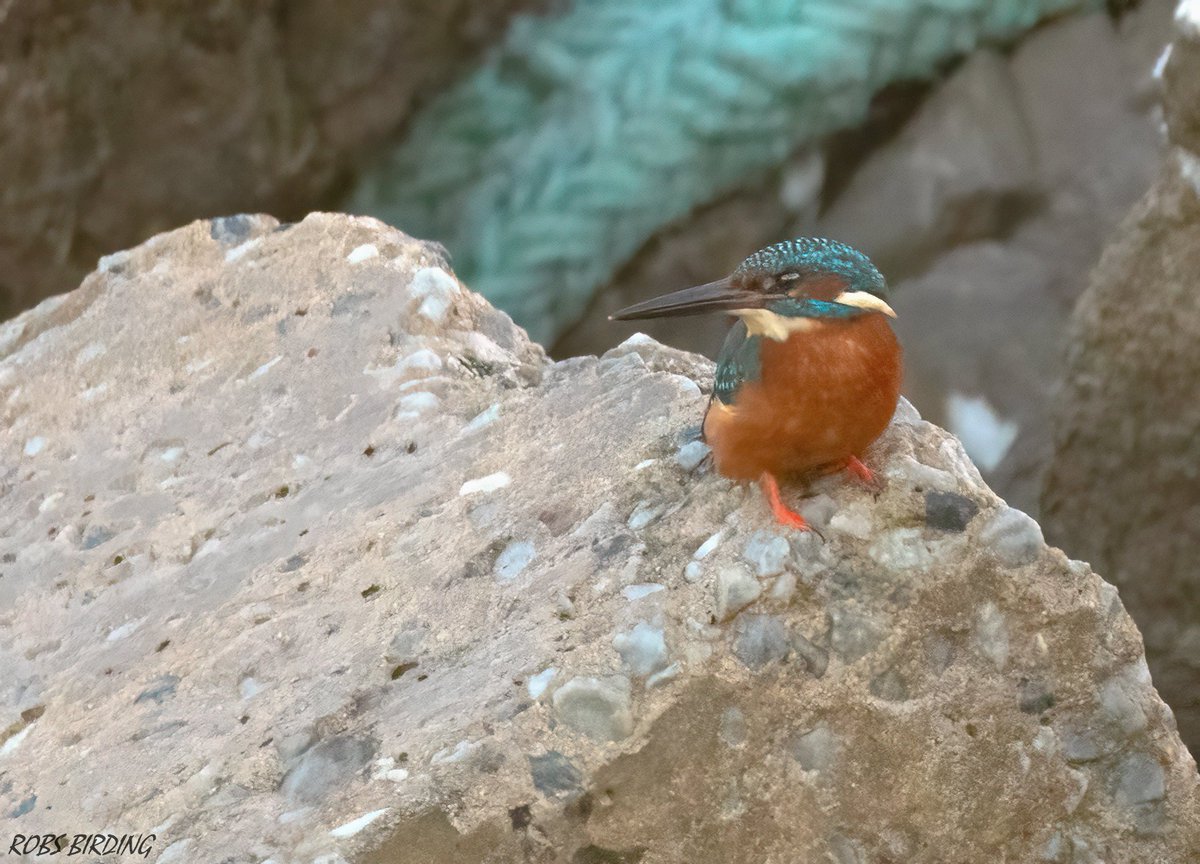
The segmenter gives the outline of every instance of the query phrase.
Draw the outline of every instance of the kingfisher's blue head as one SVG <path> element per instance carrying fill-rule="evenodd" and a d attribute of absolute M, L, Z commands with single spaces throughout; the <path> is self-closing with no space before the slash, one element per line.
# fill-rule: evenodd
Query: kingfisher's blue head
<path fill-rule="evenodd" d="M 875 312 L 895 317 L 889 303 L 885 279 L 864 253 L 844 244 L 821 238 L 799 238 L 772 245 L 749 256 L 726 279 L 678 291 L 631 306 L 612 315 L 617 320 L 697 314 L 712 311 L 727 311 L 742 317 L 750 331 L 782 340 L 793 332 L 827 321 L 847 320 Z"/>

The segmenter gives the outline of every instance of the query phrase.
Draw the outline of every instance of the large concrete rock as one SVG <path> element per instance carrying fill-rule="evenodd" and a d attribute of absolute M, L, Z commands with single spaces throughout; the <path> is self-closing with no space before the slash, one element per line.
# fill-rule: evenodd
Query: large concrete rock
<path fill-rule="evenodd" d="M 397 129 L 419 99 L 493 39 L 514 9 L 537 6 L 536 0 L 492 0 L 486 3 L 372 0 L 290 0 L 285 4 L 188 2 L 88 4 L 64 0 L 17 0 L 0 5 L 0 180 L 0 319 L 77 284 L 99 256 L 200 216 L 251 208 L 299 214 L 331 199 L 367 150 Z"/>
<path fill-rule="evenodd" d="M 152 834 L 158 861 L 569 862 L 955 861 L 1188 862 L 1200 845 L 1200 780 L 1148 675 L 1138 634 L 1111 585 L 1043 543 L 1037 523 L 996 499 L 953 439 L 904 405 L 868 459 L 888 481 L 879 496 L 838 476 L 819 483 L 801 507 L 826 538 L 778 530 L 758 495 L 709 472 L 694 436 L 712 369 L 709 362 L 638 337 L 606 355 L 552 363 L 505 317 L 456 283 L 435 249 L 370 220 L 316 214 L 289 228 L 262 216 L 197 223 L 105 260 L 75 293 L 43 303 L 0 333 L 0 669 L 0 804 L 10 836 L 99 825 Z"/>
<path fill-rule="evenodd" d="M 1076 309 L 1070 339 L 1067 385 L 1057 405 L 1054 461 L 1045 485 L 1043 506 L 1049 534 L 1065 548 L 1092 561 L 1114 580 L 1144 632 L 1150 664 L 1162 694 L 1174 707 L 1183 737 L 1195 751 L 1200 745 L 1200 567 L 1195 553 L 1200 543 L 1200 407 L 1197 388 L 1200 372 L 1200 106 L 1195 88 L 1200 66 L 1200 22 L 1184 18 L 1164 69 L 1168 126 L 1173 147 L 1156 186 L 1132 212 L 1104 255 Z"/>

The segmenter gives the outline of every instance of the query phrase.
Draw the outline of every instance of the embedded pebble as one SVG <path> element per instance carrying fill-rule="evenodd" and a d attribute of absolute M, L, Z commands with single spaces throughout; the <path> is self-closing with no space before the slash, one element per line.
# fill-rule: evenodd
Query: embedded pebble
<path fill-rule="evenodd" d="M 272 368 L 283 359 L 281 354 L 261 365 L 257 368 L 248 376 L 247 380 L 254 380 L 263 376 Z"/>
<path fill-rule="evenodd" d="M 397 372 L 420 371 L 437 371 L 442 369 L 444 365 L 441 357 L 431 349 L 425 348 L 415 351 L 398 361 L 395 367 Z"/>
<path fill-rule="evenodd" d="M 788 572 L 783 572 L 776 580 L 770 591 L 770 595 L 771 599 L 786 605 L 790 603 L 795 593 L 797 585 L 797 579 L 794 573 Z"/>
<path fill-rule="evenodd" d="M 790 745 L 791 754 L 805 771 L 824 771 L 831 767 L 836 757 L 839 744 L 837 736 L 822 722 L 812 729 L 793 738 Z"/>
<path fill-rule="evenodd" d="M 264 689 L 263 685 L 258 682 L 255 678 L 248 676 L 241 680 L 239 687 L 239 692 L 242 699 L 247 700 L 251 699 Z"/>
<path fill-rule="evenodd" d="M 791 639 L 791 647 L 796 656 L 803 662 L 805 670 L 812 674 L 816 678 L 822 678 L 828 667 L 828 651 L 814 643 L 799 633 L 793 633 Z"/>
<path fill-rule="evenodd" d="M 1007 662 L 1009 650 L 1009 640 L 1007 624 L 1003 615 L 994 603 L 988 602 L 981 607 L 976 616 L 974 631 L 974 641 L 978 650 L 994 664 L 998 670 L 1002 670 Z"/>
<path fill-rule="evenodd" d="M 497 420 L 500 414 L 500 404 L 496 403 L 474 417 L 462 430 L 464 434 L 469 434 L 484 428 L 490 425 Z"/>
<path fill-rule="evenodd" d="M 27 456 L 35 456 L 41 452 L 44 448 L 46 443 L 46 438 L 39 436 L 35 436 L 27 440 L 24 446 L 24 454 Z"/>
<path fill-rule="evenodd" d="M 703 575 L 703 569 L 699 562 L 693 561 L 687 564 L 684 569 L 684 577 L 687 582 L 694 583 L 700 580 Z"/>
<path fill-rule="evenodd" d="M 396 666 L 407 663 L 414 663 L 419 655 L 419 649 L 426 633 L 422 628 L 409 626 L 396 633 L 385 652 L 385 661 L 392 666 Z"/>
<path fill-rule="evenodd" d="M 527 682 L 527 691 L 531 699 L 538 699 L 546 690 L 551 682 L 558 672 L 557 667 L 550 666 L 541 672 L 534 675 L 530 676 Z"/>
<path fill-rule="evenodd" d="M 869 691 L 875 696 L 886 701 L 895 702 L 907 701 L 909 697 L 909 692 L 907 684 L 901 675 L 892 668 L 881 673 L 872 679 L 869 686 Z"/>
<path fill-rule="evenodd" d="M 953 492 L 931 490 L 925 494 L 925 523 L 927 527 L 939 530 L 958 532 L 965 530 L 980 508 L 975 501 Z"/>
<path fill-rule="evenodd" d="M 561 753 L 553 750 L 541 755 L 528 757 L 531 777 L 535 788 L 540 792 L 551 797 L 559 797 L 565 794 L 569 796 L 582 790 L 582 776 L 578 769 Z"/>
<path fill-rule="evenodd" d="M 783 572 L 791 551 L 790 545 L 785 537 L 768 531 L 756 531 L 748 541 L 742 553 L 742 559 L 754 567 L 759 577 L 768 577 L 777 575 Z"/>
<path fill-rule="evenodd" d="M 865 539 L 871 535 L 873 530 L 872 521 L 868 512 L 863 506 L 856 504 L 842 508 L 829 519 L 829 527 L 834 530 L 861 539 Z"/>
<path fill-rule="evenodd" d="M 883 638 L 883 627 L 871 617 L 853 608 L 843 607 L 834 607 L 830 612 L 831 627 L 830 636 L 832 649 L 847 663 L 855 662 L 870 652 Z"/>
<path fill-rule="evenodd" d="M 353 836 L 361 831 L 377 819 L 388 812 L 391 808 L 383 808 L 365 814 L 330 831 L 330 836 L 341 839 Z"/>
<path fill-rule="evenodd" d="M 716 582 L 716 616 L 718 620 L 725 621 L 756 600 L 762 592 L 762 587 L 747 569 L 739 565 L 732 565 L 722 569 L 718 574 Z"/>
<path fill-rule="evenodd" d="M 631 672 L 640 677 L 645 677 L 667 666 L 668 653 L 662 628 L 654 627 L 644 622 L 638 624 L 629 632 L 616 635 L 611 642 Z"/>
<path fill-rule="evenodd" d="M 681 446 L 675 455 L 675 461 L 680 467 L 689 472 L 695 470 L 704 460 L 711 451 L 710 447 L 702 441 L 695 440 Z"/>
<path fill-rule="evenodd" d="M 820 530 L 830 527 L 832 519 L 838 509 L 837 505 L 833 498 L 827 494 L 822 493 L 802 500 L 797 508 L 797 512 L 811 525 Z M 808 535 L 818 539 L 809 532 L 803 532 L 800 536 Z"/>
<path fill-rule="evenodd" d="M 347 261 L 352 264 L 356 264 L 369 259 L 376 257 L 380 254 L 378 248 L 373 244 L 368 243 L 355 247 L 346 257 Z"/>
<path fill-rule="evenodd" d="M 493 574 L 499 581 L 506 582 L 514 579 L 535 559 L 535 549 L 533 543 L 526 541 L 514 541 L 509 543 L 496 559 L 493 568 Z"/>
<path fill-rule="evenodd" d="M 718 731 L 718 736 L 725 745 L 731 748 L 737 748 L 746 742 L 747 734 L 745 716 L 741 709 L 734 706 L 725 709 L 722 714 Z"/>
<path fill-rule="evenodd" d="M 664 585 L 655 583 L 643 583 L 626 586 L 621 591 L 622 595 L 631 601 L 637 600 L 666 589 Z"/>
<path fill-rule="evenodd" d="M 733 654 L 748 668 L 757 670 L 771 662 L 783 660 L 789 654 L 790 648 L 787 628 L 781 618 L 769 615 L 758 614 L 741 616 L 737 625 L 737 633 L 733 646 Z"/>
<path fill-rule="evenodd" d="M 1140 688 L 1124 675 L 1116 675 L 1105 682 L 1101 689 L 1099 699 L 1100 706 L 1109 721 L 1116 725 L 1120 732 L 1128 736 L 1140 731 L 1147 726 L 1149 720 L 1136 697 Z"/>
<path fill-rule="evenodd" d="M 37 505 L 37 512 L 48 512 L 58 506 L 60 501 L 66 497 L 66 493 L 62 492 L 56 492 L 42 499 L 42 503 Z"/>
<path fill-rule="evenodd" d="M 425 391 L 404 395 L 399 401 L 397 407 L 396 419 L 415 419 L 427 411 L 435 409 L 439 404 L 440 400 L 435 394 Z"/>
<path fill-rule="evenodd" d="M 682 670 L 682 665 L 678 662 L 674 662 L 657 672 L 647 678 L 646 683 L 647 689 L 652 689 L 670 682 L 676 678 Z"/>
<path fill-rule="evenodd" d="M 646 501 L 642 501 L 635 508 L 627 520 L 627 526 L 635 531 L 645 527 L 661 516 L 665 509 L 663 504 Z"/>
<path fill-rule="evenodd" d="M 303 803 L 315 803 L 323 799 L 331 789 L 347 781 L 356 774 L 374 757 L 375 743 L 367 739 L 348 736 L 338 736 L 319 742 L 299 755 L 294 766 L 285 774 L 279 790 L 291 800 Z"/>
<path fill-rule="evenodd" d="M 443 269 L 436 267 L 427 267 L 416 272 L 413 276 L 409 290 L 413 297 L 423 298 L 417 313 L 434 323 L 440 323 L 444 320 L 453 300 L 461 291 L 456 280 Z"/>
<path fill-rule="evenodd" d="M 604 741 L 618 741 L 631 734 L 633 727 L 628 679 L 620 678 L 615 680 L 590 677 L 576 677 L 567 682 L 554 693 L 552 700 L 555 710 L 566 724 L 594 739 Z"/>
<path fill-rule="evenodd" d="M 1044 545 L 1042 530 L 1035 520 L 1015 508 L 1006 507 L 993 516 L 979 533 L 979 542 L 988 548 L 1002 564 L 1011 567 L 1017 567 L 1031 563 L 1036 560 Z"/>
<path fill-rule="evenodd" d="M 458 495 L 465 496 L 480 493 L 490 493 L 506 487 L 511 484 L 511 477 L 505 472 L 501 471 L 479 478 L 463 482 Z"/>
<path fill-rule="evenodd" d="M 697 548 L 693 554 L 693 559 L 697 561 L 703 560 L 717 548 L 723 537 L 724 531 L 722 530 L 714 533 Z"/>
<path fill-rule="evenodd" d="M 900 528 L 885 532 L 873 540 L 867 550 L 868 556 L 882 566 L 895 570 L 902 570 L 928 566 L 933 561 L 933 556 L 922 535 L 921 529 L 913 528 Z"/>
<path fill-rule="evenodd" d="M 1165 773 L 1159 762 L 1151 755 L 1139 752 L 1130 754 L 1122 759 L 1115 768 L 1114 781 L 1114 794 L 1118 803 L 1128 806 L 1132 806 L 1160 800 L 1165 797 Z"/>

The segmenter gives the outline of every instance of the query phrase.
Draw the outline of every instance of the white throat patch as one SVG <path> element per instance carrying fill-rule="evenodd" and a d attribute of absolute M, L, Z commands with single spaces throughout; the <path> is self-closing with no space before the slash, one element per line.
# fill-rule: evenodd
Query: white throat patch
<path fill-rule="evenodd" d="M 733 309 L 733 314 L 740 316 L 747 328 L 748 333 L 753 336 L 762 336 L 779 341 L 785 341 L 795 332 L 809 332 L 823 325 L 820 319 L 813 318 L 781 316 L 766 309 Z"/>

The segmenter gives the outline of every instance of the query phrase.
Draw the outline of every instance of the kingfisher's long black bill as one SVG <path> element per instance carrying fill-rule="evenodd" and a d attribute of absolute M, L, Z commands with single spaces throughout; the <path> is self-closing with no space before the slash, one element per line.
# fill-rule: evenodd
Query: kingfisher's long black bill
<path fill-rule="evenodd" d="M 761 307 L 765 299 L 761 292 L 743 289 L 733 286 L 727 278 L 718 281 L 677 291 L 624 308 L 612 314 L 609 320 L 629 320 L 694 315 L 712 312 Z"/>

